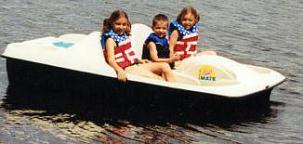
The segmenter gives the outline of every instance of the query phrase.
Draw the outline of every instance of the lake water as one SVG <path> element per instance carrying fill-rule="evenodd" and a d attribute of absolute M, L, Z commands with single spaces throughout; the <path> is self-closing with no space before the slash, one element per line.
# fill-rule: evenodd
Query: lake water
<path fill-rule="evenodd" d="M 0 49 L 2 53 L 7 44 L 47 36 L 56 36 L 67 33 L 88 33 L 98 30 L 103 19 L 109 16 L 112 11 L 119 8 L 124 9 L 128 14 L 132 23 L 142 23 L 150 25 L 153 15 L 160 13 L 166 14 L 173 21 L 181 9 L 187 5 L 193 5 L 199 12 L 202 18 L 200 22 L 202 26 L 201 33 L 203 37 L 200 41 L 201 49 L 208 48 L 216 50 L 219 54 L 241 62 L 261 66 L 268 67 L 280 72 L 287 77 L 287 81 L 273 90 L 269 110 L 248 120 L 228 123 L 208 123 L 204 121 L 193 123 L 187 123 L 180 125 L 176 123 L 166 123 L 162 125 L 146 125 L 125 120 L 118 121 L 106 120 L 101 124 L 90 121 L 83 121 L 76 116 L 70 114 L 42 115 L 43 111 L 28 109 L 8 108 L 4 106 L 0 106 L 0 143 L 98 143 L 102 142 L 135 143 L 145 142 L 158 143 L 268 143 L 303 143 L 303 97 L 302 93 L 303 85 L 303 64 L 302 60 L 303 52 L 303 0 L 297 0 L 255 0 L 247 1 L 227 0 L 188 0 L 148 1 L 134 0 L 130 2 L 126 1 L 107 1 L 88 0 L 84 1 L 76 0 L 54 0 L 50 1 L 42 0 L 0 0 Z M 0 99 L 5 99 L 8 85 L 4 58 L 0 58 Z"/>

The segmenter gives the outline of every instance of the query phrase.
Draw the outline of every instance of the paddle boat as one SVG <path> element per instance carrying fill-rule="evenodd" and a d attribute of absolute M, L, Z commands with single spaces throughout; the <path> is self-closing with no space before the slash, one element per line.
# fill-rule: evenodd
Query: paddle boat
<path fill-rule="evenodd" d="M 285 81 L 285 77 L 281 74 L 268 68 L 239 63 L 226 57 L 210 55 L 203 55 L 199 56 L 194 56 L 184 60 L 174 71 L 176 82 L 169 82 L 165 81 L 132 74 L 127 75 L 128 82 L 121 84 L 125 86 L 130 86 L 129 90 L 132 89 L 130 83 L 134 83 L 143 90 L 147 88 L 156 89 L 160 89 L 166 93 L 173 93 L 177 95 L 179 92 L 186 96 L 205 97 L 231 99 L 246 99 L 249 97 L 256 97 L 263 102 L 268 103 L 270 94 L 273 88 Z M 116 72 L 106 62 L 103 55 L 100 43 L 100 32 L 93 32 L 89 34 L 65 34 L 58 37 L 45 37 L 21 42 L 8 44 L 2 55 L 7 61 L 7 69 L 10 84 L 15 84 L 17 80 L 20 82 L 21 75 L 25 73 L 25 69 L 31 72 L 31 68 L 23 68 L 28 65 L 22 63 L 29 63 L 32 65 L 43 65 L 43 67 L 50 67 L 61 70 L 67 71 L 71 71 L 82 74 L 95 76 L 96 79 L 101 78 L 110 79 L 112 82 L 117 83 Z M 136 51 L 137 57 L 141 57 L 143 43 L 147 36 L 152 32 L 151 28 L 143 24 L 132 24 L 132 36 L 130 37 L 132 44 Z"/>

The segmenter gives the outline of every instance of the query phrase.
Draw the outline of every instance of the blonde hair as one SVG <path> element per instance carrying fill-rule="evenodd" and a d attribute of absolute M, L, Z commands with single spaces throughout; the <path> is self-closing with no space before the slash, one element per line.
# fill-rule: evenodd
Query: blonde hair
<path fill-rule="evenodd" d="M 117 10 L 113 12 L 112 12 L 109 18 L 104 19 L 103 24 L 101 30 L 103 32 L 107 32 L 111 30 L 114 22 L 119 19 L 119 18 L 124 17 L 127 19 L 127 28 L 125 32 L 127 36 L 128 35 L 129 37 L 131 30 L 131 24 L 129 20 L 128 16 L 126 12 L 122 10 Z"/>
<path fill-rule="evenodd" d="M 180 22 L 181 21 L 181 17 L 182 19 L 186 14 L 190 13 L 193 14 L 196 20 L 196 23 L 199 22 L 200 18 L 200 16 L 195 8 L 191 6 L 186 6 L 188 7 L 183 8 L 177 17 L 177 21 Z"/>

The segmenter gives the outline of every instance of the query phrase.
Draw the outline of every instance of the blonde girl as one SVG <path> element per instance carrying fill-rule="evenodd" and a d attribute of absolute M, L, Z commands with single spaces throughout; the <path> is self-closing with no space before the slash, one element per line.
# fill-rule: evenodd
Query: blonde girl
<path fill-rule="evenodd" d="M 188 7 L 183 8 L 175 21 L 171 22 L 169 29 L 169 38 L 170 46 L 169 44 L 170 53 L 171 51 L 170 56 L 173 56 L 173 54 L 177 54 L 179 55 L 181 60 L 182 60 L 191 56 L 197 54 L 198 50 L 197 45 L 199 37 L 198 38 L 199 27 L 197 23 L 199 22 L 200 18 L 200 17 L 196 9 L 191 6 L 186 6 Z M 201 54 L 216 55 L 216 51 L 205 51 L 198 53 Z"/>

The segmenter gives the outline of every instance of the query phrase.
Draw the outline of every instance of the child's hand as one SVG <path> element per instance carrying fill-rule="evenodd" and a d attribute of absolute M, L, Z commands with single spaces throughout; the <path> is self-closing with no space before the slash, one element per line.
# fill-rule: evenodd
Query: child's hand
<path fill-rule="evenodd" d="M 173 54 L 173 56 L 172 54 L 170 58 L 171 62 L 173 62 L 178 61 L 180 58 L 180 56 L 176 54 Z"/>
<path fill-rule="evenodd" d="M 126 82 L 127 78 L 125 71 L 122 69 L 117 71 L 117 76 L 118 80 L 125 82 Z"/>
<path fill-rule="evenodd" d="M 172 52 L 170 52 L 169 55 L 170 58 L 174 56 L 175 55 L 177 55 Z"/>

